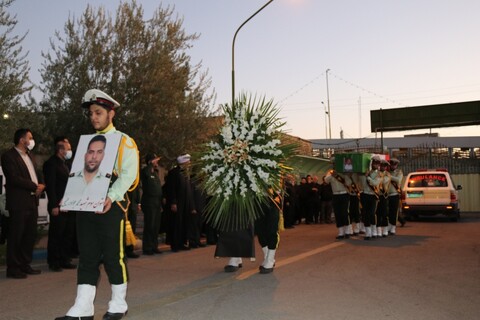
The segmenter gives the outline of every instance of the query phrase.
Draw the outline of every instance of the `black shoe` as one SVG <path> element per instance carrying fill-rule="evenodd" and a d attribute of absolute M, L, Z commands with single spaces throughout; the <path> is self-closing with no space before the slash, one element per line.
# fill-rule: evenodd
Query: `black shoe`
<path fill-rule="evenodd" d="M 180 250 L 186 250 L 184 251 L 190 250 L 190 247 L 186 246 L 182 246 L 181 248 L 180 246 Z"/>
<path fill-rule="evenodd" d="M 163 252 L 157 248 L 158 249 L 154 249 L 153 252 L 156 254 L 162 254 Z"/>
<path fill-rule="evenodd" d="M 68 263 L 64 263 L 59 266 L 63 269 L 76 269 L 77 267 L 76 265 L 70 262 L 66 262 Z"/>
<path fill-rule="evenodd" d="M 195 249 L 199 247 L 197 244 L 192 244 L 190 245 L 189 246 L 190 249 Z"/>
<path fill-rule="evenodd" d="M 63 270 L 60 266 L 56 264 L 51 264 L 53 265 L 49 265 L 49 270 L 53 271 L 54 272 L 61 272 Z"/>
<path fill-rule="evenodd" d="M 339 235 L 335 238 L 338 240 L 342 240 L 345 239 L 345 235 Z"/>
<path fill-rule="evenodd" d="M 260 274 L 267 274 L 272 273 L 274 268 L 273 267 L 271 268 L 266 268 L 262 266 L 260 266 Z"/>
<path fill-rule="evenodd" d="M 23 279 L 27 278 L 27 274 L 23 272 L 18 270 L 14 271 L 9 271 L 7 270 L 6 276 L 9 278 L 19 279 Z"/>
<path fill-rule="evenodd" d="M 75 317 L 64 315 L 66 316 L 60 317 L 55 318 L 55 320 L 94 320 L 94 316 L 89 316 Z"/>
<path fill-rule="evenodd" d="M 224 267 L 224 271 L 228 273 L 235 272 L 239 270 L 240 266 L 225 265 L 227 266 Z"/>
<path fill-rule="evenodd" d="M 135 259 L 141 257 L 137 254 L 133 252 L 130 252 L 126 254 L 127 257 L 133 259 Z"/>
<path fill-rule="evenodd" d="M 152 251 L 143 251 L 143 254 L 146 255 L 154 255 L 154 252 Z"/>
<path fill-rule="evenodd" d="M 122 313 L 112 313 L 109 312 L 105 313 L 102 319 L 105 320 L 118 320 L 123 318 L 127 313 L 128 312 Z M 91 319 L 93 320 L 93 318 Z"/>
<path fill-rule="evenodd" d="M 371 240 L 371 237 L 366 237 L 368 236 L 364 237 L 364 240 Z"/>
<path fill-rule="evenodd" d="M 35 269 L 33 269 L 29 264 L 28 266 L 22 269 L 21 271 L 26 274 L 31 275 L 36 275 L 41 273 L 41 270 Z"/>
<path fill-rule="evenodd" d="M 199 247 L 201 248 L 206 247 L 206 244 L 202 243 L 199 243 L 198 246 Z"/>

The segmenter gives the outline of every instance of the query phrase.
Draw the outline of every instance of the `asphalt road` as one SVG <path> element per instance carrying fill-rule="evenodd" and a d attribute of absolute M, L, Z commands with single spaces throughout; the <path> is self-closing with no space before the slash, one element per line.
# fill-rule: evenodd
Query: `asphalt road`
<path fill-rule="evenodd" d="M 256 261 L 244 259 L 243 268 L 237 273 L 223 273 L 227 259 L 214 259 L 214 246 L 171 254 L 165 246 L 165 254 L 143 257 L 129 261 L 130 282 L 128 296 L 129 312 L 125 319 L 183 319 L 187 320 L 240 319 L 272 320 L 291 319 L 400 319 L 443 320 L 480 319 L 480 214 L 464 214 L 461 221 L 456 223 L 441 219 L 426 219 L 409 223 L 403 228 L 399 228 L 396 236 L 366 242 L 361 237 L 335 242 L 336 231 L 334 225 L 301 225 L 281 233 L 281 240 L 274 273 L 265 275 L 258 273 L 260 258 Z M 49 272 L 44 259 L 36 259 L 33 264 L 43 270 L 42 275 L 30 276 L 24 280 L 6 279 L 4 267 L 0 269 L 0 320 L 53 319 L 64 314 L 74 301 L 76 289 L 76 271 L 66 270 L 59 273 Z M 106 310 L 110 292 L 107 278 L 103 271 L 95 302 L 95 319 L 100 319 Z M 257 254 L 262 252 L 257 244 Z"/>

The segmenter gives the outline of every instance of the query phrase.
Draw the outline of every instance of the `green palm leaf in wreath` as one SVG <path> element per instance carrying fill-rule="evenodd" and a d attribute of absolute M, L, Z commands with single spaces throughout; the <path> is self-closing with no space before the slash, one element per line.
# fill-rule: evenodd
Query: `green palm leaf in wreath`
<path fill-rule="evenodd" d="M 223 107 L 225 118 L 224 124 L 215 140 L 208 143 L 200 159 L 203 179 L 203 187 L 210 198 L 206 208 L 206 221 L 212 226 L 223 231 L 227 231 L 245 229 L 255 221 L 262 213 L 261 206 L 273 200 L 271 191 L 280 192 L 282 171 L 281 165 L 294 151 L 295 145 L 282 145 L 280 140 L 281 128 L 286 124 L 278 119 L 279 110 L 273 101 L 241 94 L 234 107 L 227 105 Z"/>

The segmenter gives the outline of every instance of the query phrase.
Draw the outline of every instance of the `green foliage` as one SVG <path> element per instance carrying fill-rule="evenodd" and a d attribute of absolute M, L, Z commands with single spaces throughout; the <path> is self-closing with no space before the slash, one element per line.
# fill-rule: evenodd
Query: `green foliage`
<path fill-rule="evenodd" d="M 63 134 L 69 137 L 75 147 L 79 135 L 91 132 L 91 128 L 80 107 L 82 95 L 89 89 L 97 88 L 108 93 L 123 105 L 117 111 L 115 119 L 117 128 L 133 137 L 136 141 L 142 153 L 152 152 L 161 153 L 164 159 L 172 159 L 184 152 L 192 152 L 199 143 L 198 138 L 203 127 L 206 116 L 210 115 L 214 94 L 209 92 L 210 80 L 206 74 L 201 72 L 201 64 L 192 65 L 187 51 L 198 37 L 196 34 L 188 35 L 182 28 L 182 20 L 173 18 L 173 9 L 159 7 L 150 19 L 145 19 L 142 7 L 132 0 L 123 2 L 119 5 L 114 19 L 101 7 L 95 9 L 89 5 L 79 20 L 70 18 L 65 25 L 63 35 L 57 32 L 51 43 L 51 52 L 43 54 L 45 62 L 41 71 L 43 96 L 41 108 L 45 115 L 48 125 L 46 129 L 49 136 Z"/>
<path fill-rule="evenodd" d="M 20 103 L 23 95 L 29 92 L 31 88 L 28 83 L 28 75 L 29 69 L 28 62 L 21 46 L 25 36 L 14 35 L 14 31 L 18 21 L 7 12 L 8 7 L 15 1 L 11 0 L 1 0 L 0 3 L 0 125 L 0 153 L 12 146 L 13 132 L 19 127 L 32 127 L 33 124 L 29 116 L 32 112 L 27 109 L 22 107 Z"/>

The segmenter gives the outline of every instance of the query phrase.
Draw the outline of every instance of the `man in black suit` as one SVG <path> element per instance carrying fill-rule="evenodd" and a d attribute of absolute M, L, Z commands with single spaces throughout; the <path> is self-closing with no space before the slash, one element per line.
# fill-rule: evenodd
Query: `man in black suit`
<path fill-rule="evenodd" d="M 55 153 L 43 164 L 43 169 L 48 199 L 48 209 L 50 216 L 50 222 L 48 234 L 47 259 L 50 270 L 57 272 L 62 271 L 62 269 L 76 269 L 75 265 L 71 263 L 71 251 L 73 240 L 75 233 L 75 212 L 60 212 L 60 203 L 64 194 L 69 176 L 69 168 L 66 163 L 72 156 L 71 146 L 68 140 L 64 137 L 58 137 L 54 139 Z"/>
<path fill-rule="evenodd" d="M 36 238 L 39 197 L 45 187 L 42 180 L 36 173 L 34 163 L 29 153 L 33 148 L 35 144 L 31 130 L 27 129 L 18 129 L 14 135 L 14 142 L 15 146 L 4 153 L 1 157 L 1 163 L 6 179 L 6 208 L 9 212 L 10 218 L 10 228 L 7 243 L 7 277 L 15 278 L 19 279 L 26 278 L 28 274 L 39 274 L 41 270 L 36 270 L 31 267 L 32 257 Z"/>

